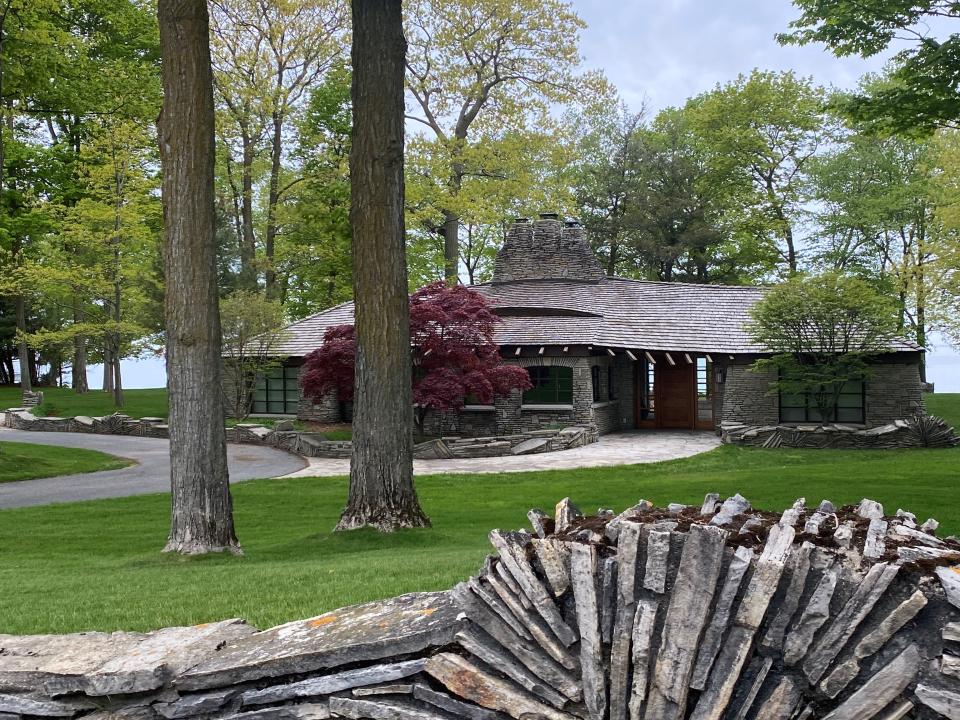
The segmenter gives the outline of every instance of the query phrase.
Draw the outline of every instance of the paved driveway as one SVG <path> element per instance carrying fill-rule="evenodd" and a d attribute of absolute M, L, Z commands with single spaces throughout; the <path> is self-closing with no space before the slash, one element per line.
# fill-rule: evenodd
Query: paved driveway
<path fill-rule="evenodd" d="M 144 494 L 170 491 L 168 441 L 154 438 L 67 433 L 27 432 L 0 428 L 0 441 L 21 442 L 91 449 L 134 460 L 138 464 L 122 469 L 16 482 L 0 483 L 0 508 L 7 508 Z M 228 458 L 231 482 L 284 475 L 305 468 L 304 458 L 264 446 L 228 444 Z"/>
<path fill-rule="evenodd" d="M 495 473 L 599 467 L 656 462 L 692 456 L 713 449 L 720 444 L 719 438 L 711 432 L 677 431 L 638 431 L 602 435 L 598 443 L 571 450 L 522 456 L 441 460 L 418 460 L 414 462 L 414 474 L 455 473 Z M 349 473 L 349 460 L 307 458 L 309 466 L 291 475 L 295 477 L 343 475 Z"/>

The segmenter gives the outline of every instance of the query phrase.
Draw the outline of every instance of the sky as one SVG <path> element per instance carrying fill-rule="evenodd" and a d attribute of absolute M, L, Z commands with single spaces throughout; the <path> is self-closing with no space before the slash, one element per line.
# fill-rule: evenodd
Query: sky
<path fill-rule="evenodd" d="M 645 106 L 651 116 L 665 107 L 682 105 L 687 99 L 757 68 L 765 70 L 792 70 L 825 86 L 853 89 L 863 74 L 881 71 L 888 56 L 865 59 L 857 57 L 838 58 L 820 46 L 780 46 L 773 36 L 788 29 L 789 22 L 800 14 L 788 0 L 573 0 L 573 6 L 589 27 L 581 33 L 581 51 L 587 68 L 602 70 L 633 111 Z M 928 357 L 928 378 L 942 392 L 960 392 L 960 357 L 940 337 L 934 337 Z"/>
<path fill-rule="evenodd" d="M 587 68 L 603 70 L 633 110 L 645 105 L 652 115 L 664 107 L 680 105 L 688 98 L 757 68 L 768 70 L 792 70 L 825 85 L 851 89 L 864 73 L 880 71 L 887 58 L 837 58 L 820 46 L 781 47 L 773 36 L 785 30 L 798 13 L 788 0 L 572 0 L 576 11 L 589 25 L 581 34 L 581 51 Z M 935 337 L 928 359 L 928 375 L 940 391 L 960 392 L 960 356 Z M 147 360 L 125 362 L 126 387 L 151 387 L 163 384 L 163 361 Z M 91 372 L 91 385 L 97 382 Z"/>

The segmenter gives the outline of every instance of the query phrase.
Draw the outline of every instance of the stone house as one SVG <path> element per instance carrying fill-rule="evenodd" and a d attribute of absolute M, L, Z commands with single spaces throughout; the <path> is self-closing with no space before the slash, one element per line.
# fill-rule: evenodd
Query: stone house
<path fill-rule="evenodd" d="M 496 258 L 492 282 L 472 288 L 485 296 L 502 320 L 494 335 L 505 361 L 527 367 L 535 386 L 531 391 L 498 398 L 490 405 L 468 405 L 459 413 L 436 414 L 427 421 L 433 432 L 466 435 L 498 435 L 571 425 L 594 425 L 601 433 L 629 429 L 719 429 L 721 423 L 744 423 L 750 426 L 815 422 L 816 408 L 806 398 L 782 397 L 770 391 L 771 377 L 750 369 L 764 349 L 753 345 L 746 329 L 750 307 L 762 297 L 763 288 L 646 281 L 607 277 L 578 223 L 559 221 L 555 215 L 542 215 L 534 222 L 518 218 Z M 836 423 L 873 428 L 913 414 L 922 407 L 919 367 L 922 348 L 899 340 L 877 362 L 866 382 L 849 383 L 840 400 Z M 254 400 L 253 414 L 284 414 L 308 420 L 335 422 L 344 419 L 344 410 L 334 397 L 316 405 L 301 395 L 296 379 L 305 355 L 320 345 L 326 328 L 353 321 L 351 302 L 324 311 L 292 324 L 280 352 L 287 358 L 283 366 L 261 380 Z"/>

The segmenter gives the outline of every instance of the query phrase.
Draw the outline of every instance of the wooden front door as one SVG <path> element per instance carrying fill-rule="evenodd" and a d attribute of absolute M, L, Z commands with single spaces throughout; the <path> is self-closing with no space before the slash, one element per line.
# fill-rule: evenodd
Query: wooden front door
<path fill-rule="evenodd" d="M 672 365 L 662 361 L 656 364 L 655 371 L 656 415 L 657 426 L 662 428 L 681 429 L 691 429 L 695 428 L 696 412 L 696 386 L 695 365 L 684 363 Z"/>

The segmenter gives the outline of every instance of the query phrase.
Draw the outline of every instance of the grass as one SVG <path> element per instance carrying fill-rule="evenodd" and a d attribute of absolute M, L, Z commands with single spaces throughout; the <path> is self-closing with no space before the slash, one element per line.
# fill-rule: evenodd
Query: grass
<path fill-rule="evenodd" d="M 347 479 L 309 478 L 253 481 L 234 486 L 235 525 L 246 553 L 243 557 L 184 558 L 161 555 L 169 523 L 169 496 L 159 495 L 0 511 L 0 586 L 17 590 L 0 594 L 0 612 L 5 632 L 23 633 L 126 629 L 139 630 L 239 616 L 263 627 L 343 606 L 411 591 L 443 589 L 475 572 L 490 549 L 485 538 L 489 529 L 525 526 L 528 507 L 549 508 L 566 495 L 587 512 L 601 506 L 622 509 L 642 497 L 658 502 L 700 503 L 706 492 L 743 493 L 759 508 L 782 509 L 803 495 L 811 505 L 826 497 L 844 505 L 868 496 L 883 502 L 890 514 L 900 507 L 941 520 L 944 535 L 960 531 L 957 472 L 960 450 L 867 451 L 761 450 L 726 446 L 697 457 L 651 465 L 516 474 L 429 476 L 416 480 L 421 500 L 434 528 L 383 535 L 370 531 L 331 533 L 346 497 Z"/>
<path fill-rule="evenodd" d="M 44 403 L 33 411 L 38 415 L 68 417 L 81 415 L 90 416 L 103 416 L 118 412 L 137 418 L 144 417 L 166 417 L 168 413 L 167 406 L 167 392 L 165 388 L 147 389 L 132 389 L 124 391 L 125 406 L 121 409 L 114 405 L 112 395 L 96 389 L 84 394 L 78 394 L 69 388 L 36 388 L 44 392 Z M 0 386 L 0 410 L 21 405 L 21 393 L 18 386 Z"/>
<path fill-rule="evenodd" d="M 95 451 L 89 450 L 13 442 L 1 442 L 0 447 L 0 483 L 106 470 L 118 469 L 130 465 L 131 461 Z"/>
<path fill-rule="evenodd" d="M 937 393 L 925 395 L 926 410 L 931 414 L 941 417 L 960 432 L 960 393 Z"/>

